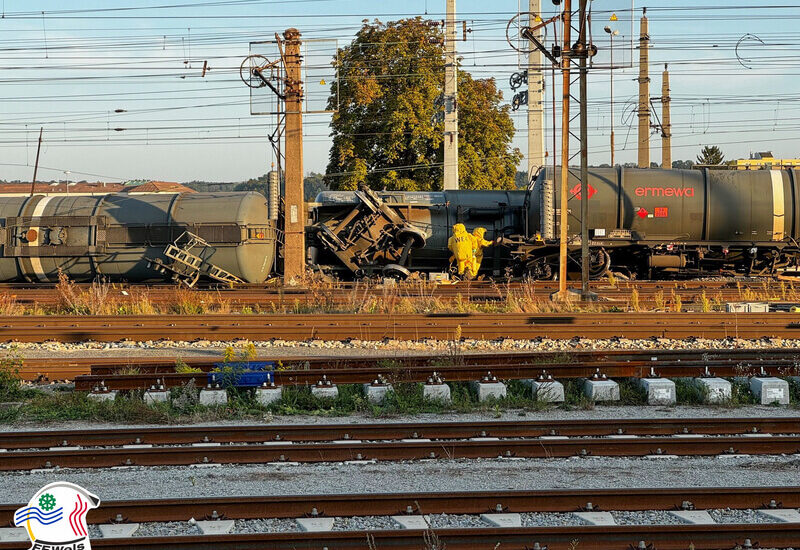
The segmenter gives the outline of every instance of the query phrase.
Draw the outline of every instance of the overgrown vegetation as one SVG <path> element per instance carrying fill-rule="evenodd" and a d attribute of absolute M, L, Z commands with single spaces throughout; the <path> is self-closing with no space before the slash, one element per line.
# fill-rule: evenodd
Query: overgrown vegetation
<path fill-rule="evenodd" d="M 218 291 L 195 289 L 177 286 L 166 293 L 135 286 L 121 286 L 111 283 L 96 282 L 89 285 L 76 285 L 62 273 L 56 286 L 57 300 L 31 304 L 20 304 L 12 293 L 0 293 L 0 315 L 37 315 L 60 314 L 85 315 L 153 315 L 176 314 L 190 315 L 239 313 L 245 315 L 284 313 L 309 314 L 321 313 L 392 314 L 435 313 L 583 313 L 661 311 L 722 311 L 726 301 L 800 301 L 800 290 L 790 283 L 781 282 L 777 287 L 764 282 L 761 287 L 740 287 L 732 294 L 719 291 L 712 295 L 703 290 L 683 288 L 680 282 L 664 283 L 665 287 L 650 295 L 636 288 L 632 283 L 613 280 L 608 287 L 631 292 L 627 298 L 590 303 L 552 301 L 537 281 L 519 285 L 499 282 L 491 283 L 481 297 L 470 296 L 470 284 L 462 285 L 463 292 L 439 294 L 440 285 L 416 279 L 386 285 L 376 282 L 358 282 L 347 286 L 310 274 L 305 283 L 305 295 L 284 295 L 279 288 L 270 299 L 251 304 L 238 304 Z"/>
<path fill-rule="evenodd" d="M 386 379 L 393 387 L 382 404 L 374 404 L 366 399 L 361 384 L 339 385 L 339 395 L 334 399 L 322 399 L 313 395 L 310 386 L 284 386 L 282 400 L 268 406 L 259 405 L 253 388 L 227 388 L 228 404 L 220 406 L 202 406 L 199 400 L 200 389 L 192 382 L 170 390 L 170 400 L 165 403 L 145 404 L 141 390 L 118 395 L 114 401 L 100 402 L 91 400 L 85 393 L 68 391 L 47 391 L 21 388 L 18 383 L 4 381 L 0 398 L 0 423 L 31 421 L 41 422 L 75 420 L 104 422 L 169 424 L 242 419 L 262 421 L 277 415 L 302 415 L 337 416 L 356 414 L 378 417 L 452 412 L 465 413 L 483 413 L 498 417 L 504 412 L 515 411 L 520 415 L 552 408 L 571 410 L 590 410 L 596 407 L 627 405 L 637 406 L 646 404 L 646 395 L 635 380 L 619 380 L 621 401 L 614 403 L 595 403 L 586 396 L 579 380 L 567 380 L 565 384 L 565 403 L 557 405 L 535 400 L 529 387 L 520 381 L 507 381 L 507 397 L 478 402 L 476 393 L 469 383 L 450 382 L 452 403 L 426 401 L 423 397 L 423 384 L 401 381 L 393 372 L 401 372 L 399 368 L 388 362 Z M 706 389 L 687 379 L 675 379 L 678 405 L 704 406 L 707 396 Z M 734 380 L 731 398 L 717 405 L 721 407 L 737 407 L 757 403 L 746 384 Z M 792 408 L 800 406 L 800 384 L 791 383 Z M 23 406 L 3 407 L 2 403 L 11 400 L 22 402 Z"/>
<path fill-rule="evenodd" d="M 22 385 L 19 376 L 19 371 L 22 365 L 22 360 L 16 354 L 14 349 L 12 353 L 7 357 L 0 360 L 0 403 L 10 401 L 19 398 L 22 393 Z"/>

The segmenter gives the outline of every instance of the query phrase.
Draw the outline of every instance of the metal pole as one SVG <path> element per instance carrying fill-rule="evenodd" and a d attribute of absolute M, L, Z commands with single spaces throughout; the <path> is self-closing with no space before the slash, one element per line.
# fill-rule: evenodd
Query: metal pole
<path fill-rule="evenodd" d="M 459 190 L 458 163 L 458 117 L 457 84 L 456 33 L 456 0 L 447 0 L 447 9 L 445 31 L 445 57 L 444 108 L 444 177 L 443 186 L 444 190 Z"/>
<path fill-rule="evenodd" d="M 590 54 L 590 45 L 588 41 L 588 27 L 589 23 L 587 11 L 587 0 L 580 0 L 580 32 L 578 40 L 578 46 L 582 53 L 579 61 L 580 113 L 579 117 L 580 125 L 580 141 L 581 215 L 581 299 L 585 301 L 597 300 L 597 296 L 589 290 L 590 267 L 589 254 L 589 206 L 588 139 L 588 103 L 587 82 L 588 78 L 587 59 Z"/>
<path fill-rule="evenodd" d="M 649 142 L 650 130 L 649 87 L 649 45 L 648 22 L 646 15 L 646 8 L 644 8 L 643 15 L 640 22 L 640 67 L 638 80 L 639 84 L 638 127 L 638 168 L 650 168 L 650 146 Z"/>
<path fill-rule="evenodd" d="M 544 117 L 543 108 L 544 78 L 542 70 L 542 55 L 538 48 L 532 47 L 528 57 L 528 68 L 527 72 L 528 86 L 528 105 L 527 109 L 528 125 L 528 182 L 530 182 L 537 169 L 544 166 L 545 161 L 544 150 Z M 529 17 L 528 26 L 533 27 L 536 23 L 535 16 L 540 16 L 541 0 L 529 0 Z M 540 43 L 542 39 L 542 30 L 537 30 L 534 35 Z"/>
<path fill-rule="evenodd" d="M 562 113 L 561 136 L 561 177 L 560 200 L 560 230 L 559 237 L 560 241 L 559 256 L 559 288 L 556 298 L 564 300 L 569 298 L 567 287 L 567 271 L 568 207 L 569 146 L 570 98 L 570 82 L 571 18 L 571 0 L 564 0 L 563 23 L 563 44 L 561 57 L 562 79 Z"/>
<path fill-rule="evenodd" d="M 588 213 L 589 196 L 588 191 L 588 149 L 587 120 L 587 58 L 583 56 L 579 60 L 580 72 L 580 134 L 581 150 L 580 154 L 581 186 L 581 280 L 581 297 L 589 297 L 589 262 Z"/>
<path fill-rule="evenodd" d="M 33 195 L 35 191 L 35 187 L 37 176 L 42 139 L 43 127 L 40 127 L 40 134 L 39 134 L 37 150 L 34 169 L 33 180 L 31 185 L 30 196 L 34 196 Z"/>
<path fill-rule="evenodd" d="M 671 134 L 669 82 L 669 75 L 666 63 L 662 75 L 662 169 L 672 169 L 671 150 Z"/>
<path fill-rule="evenodd" d="M 286 159 L 285 165 L 284 214 L 284 282 L 298 281 L 304 278 L 305 272 L 305 210 L 303 190 L 303 162 L 302 115 L 303 87 L 301 71 L 302 60 L 300 50 L 301 44 L 300 33 L 297 29 L 291 28 L 284 31 L 285 45 L 285 70 L 286 82 L 285 119 Z"/>

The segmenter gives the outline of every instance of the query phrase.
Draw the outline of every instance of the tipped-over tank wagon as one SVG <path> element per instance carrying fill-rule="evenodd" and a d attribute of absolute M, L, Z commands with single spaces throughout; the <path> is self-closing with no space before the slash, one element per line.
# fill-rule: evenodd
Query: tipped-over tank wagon
<path fill-rule="evenodd" d="M 264 281 L 272 271 L 276 249 L 276 232 L 273 223 L 267 219 L 267 202 L 261 194 L 251 193 L 117 193 L 99 195 L 44 195 L 0 197 L 0 241 L 2 248 L 0 259 L 0 281 L 54 282 L 58 280 L 59 271 L 76 281 L 104 280 L 139 282 L 162 281 L 168 277 L 191 285 L 201 278 L 233 283 Z"/>

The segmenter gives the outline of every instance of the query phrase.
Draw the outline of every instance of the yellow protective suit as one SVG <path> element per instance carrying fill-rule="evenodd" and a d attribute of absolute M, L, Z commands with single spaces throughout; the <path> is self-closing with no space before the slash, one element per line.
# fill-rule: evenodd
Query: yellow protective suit
<path fill-rule="evenodd" d="M 485 240 L 484 237 L 486 229 L 482 227 L 476 227 L 472 233 L 475 243 L 475 248 L 474 261 L 472 271 L 474 275 L 477 275 L 483 258 L 483 249 L 494 244 L 494 242 Z"/>
<path fill-rule="evenodd" d="M 453 254 L 457 267 L 457 271 L 460 276 L 466 273 L 471 276 L 474 265 L 475 257 L 475 238 L 467 232 L 464 224 L 458 223 L 453 226 L 453 234 L 448 241 L 448 248 Z"/>

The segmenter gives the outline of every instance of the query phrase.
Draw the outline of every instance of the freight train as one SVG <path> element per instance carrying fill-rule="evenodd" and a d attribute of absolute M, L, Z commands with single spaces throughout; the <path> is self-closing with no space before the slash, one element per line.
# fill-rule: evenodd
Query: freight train
<path fill-rule="evenodd" d="M 194 193 L 112 194 L 96 196 L 0 196 L 0 281 L 53 282 L 61 271 L 75 281 L 108 280 L 134 282 L 174 280 L 191 286 L 201 280 L 229 283 L 259 283 L 281 271 L 280 220 L 275 219 L 279 197 L 248 193 Z M 591 277 L 600 278 L 611 272 L 632 278 L 664 278 L 709 275 L 751 275 L 773 276 L 800 265 L 800 170 L 762 170 L 754 171 L 634 169 L 619 168 L 590 169 L 588 186 Z M 402 277 L 448 271 L 451 263 L 447 242 L 455 223 L 487 228 L 487 238 L 502 237 L 501 243 L 485 250 L 481 273 L 489 277 L 553 278 L 558 271 L 560 170 L 542 170 L 526 190 L 507 191 L 380 192 L 364 189 L 353 192 L 323 192 L 307 207 L 307 267 L 343 279 L 381 276 Z M 569 174 L 569 271 L 579 271 L 581 193 L 576 171 Z"/>

